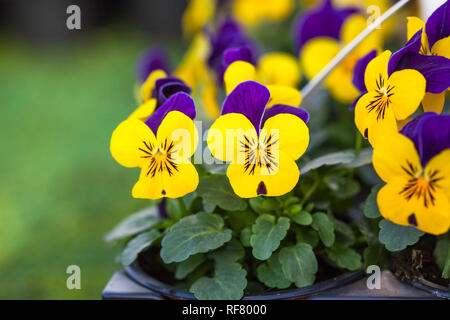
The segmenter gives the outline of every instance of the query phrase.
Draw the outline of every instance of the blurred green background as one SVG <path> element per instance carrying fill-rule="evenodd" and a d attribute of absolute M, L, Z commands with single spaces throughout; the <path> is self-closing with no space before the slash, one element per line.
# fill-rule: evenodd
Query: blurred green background
<path fill-rule="evenodd" d="M 141 52 L 155 41 L 144 29 L 125 27 L 126 22 L 101 27 L 70 40 L 43 45 L 40 37 L 31 39 L 7 30 L 0 35 L 0 135 L 1 143 L 0 194 L 0 299 L 100 299 L 102 290 L 111 276 L 121 266 L 114 261 L 118 250 L 103 241 L 103 235 L 129 214 L 147 205 L 147 201 L 131 198 L 131 189 L 140 171 L 123 168 L 112 159 L 109 152 L 109 140 L 113 130 L 137 106 L 134 98 L 135 64 Z M 81 290 L 68 290 L 66 286 L 66 267 L 77 264 L 81 269 Z M 182 52 L 176 41 L 164 40 L 175 57 Z"/>

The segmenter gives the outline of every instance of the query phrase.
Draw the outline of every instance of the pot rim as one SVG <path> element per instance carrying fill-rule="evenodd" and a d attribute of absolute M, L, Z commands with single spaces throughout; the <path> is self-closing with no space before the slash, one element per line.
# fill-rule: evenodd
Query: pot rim
<path fill-rule="evenodd" d="M 305 298 L 328 290 L 343 286 L 361 279 L 365 276 L 364 270 L 357 270 L 359 271 L 346 272 L 338 276 L 306 287 L 280 290 L 253 295 L 247 295 L 242 298 L 244 300 L 269 300 Z M 131 265 L 124 268 L 126 275 L 131 279 L 142 286 L 166 297 L 174 299 L 178 299 L 197 300 L 195 296 L 187 290 L 183 289 L 179 289 L 158 280 L 145 273 L 136 261 Z"/>
<path fill-rule="evenodd" d="M 450 300 L 450 286 L 448 290 L 445 287 L 424 279 L 418 277 L 408 280 L 409 279 L 400 278 L 398 279 L 414 287 L 423 291 L 425 291 L 436 297 L 445 299 Z"/>

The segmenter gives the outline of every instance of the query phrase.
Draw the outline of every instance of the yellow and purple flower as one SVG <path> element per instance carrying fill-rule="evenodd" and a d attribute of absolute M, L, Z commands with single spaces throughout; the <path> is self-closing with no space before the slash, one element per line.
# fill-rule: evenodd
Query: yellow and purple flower
<path fill-rule="evenodd" d="M 445 233 L 449 230 L 450 222 L 450 116 L 427 112 L 417 117 L 406 125 L 399 133 L 381 135 L 374 149 L 373 158 L 374 167 L 380 178 L 387 183 L 378 193 L 377 200 L 381 215 L 385 218 L 397 224 L 408 226 L 413 226 L 425 232 L 436 235 Z"/>
<path fill-rule="evenodd" d="M 198 174 L 190 159 L 196 148 L 198 140 L 198 133 L 193 121 L 196 115 L 195 105 L 191 97 L 183 92 L 178 92 L 167 99 L 163 105 L 159 108 L 144 122 L 134 118 L 130 118 L 124 121 L 116 128 L 111 137 L 110 150 L 113 157 L 121 165 L 129 168 L 140 167 L 141 171 L 139 179 L 131 191 L 134 198 L 158 199 L 163 197 L 178 198 L 195 190 L 199 180 Z"/>
<path fill-rule="evenodd" d="M 303 69 L 307 77 L 311 79 L 316 75 L 337 55 L 341 48 L 350 42 L 361 32 L 367 27 L 367 19 L 357 7 L 346 7 L 340 8 L 334 7 L 330 0 L 325 0 L 320 7 L 300 17 L 294 29 L 294 39 L 297 50 L 300 51 L 300 58 Z M 354 68 L 358 60 L 372 50 L 377 50 L 381 48 L 382 38 L 383 34 L 380 30 L 376 30 L 367 38 L 334 69 L 326 79 L 325 84 L 330 91 L 334 98 L 343 103 L 350 103 L 358 97 L 359 93 L 357 88 L 352 81 Z"/>
<path fill-rule="evenodd" d="M 161 70 L 166 73 L 170 73 L 171 68 L 169 60 L 167 55 L 164 49 L 160 47 L 151 47 L 142 54 L 138 60 L 136 68 L 136 75 L 140 83 L 144 83 L 151 73 L 156 70 Z"/>
<path fill-rule="evenodd" d="M 372 60 L 368 63 L 364 73 L 364 86 L 367 92 L 358 99 L 355 109 L 355 124 L 362 135 L 374 146 L 376 144 L 378 133 L 398 133 L 397 120 L 404 120 L 414 113 L 420 104 L 425 93 L 426 81 L 423 75 L 416 70 L 410 69 L 405 69 L 398 71 L 392 73 L 388 72 L 388 64 L 392 61 L 391 52 L 387 50 Z"/>
<path fill-rule="evenodd" d="M 222 161 L 230 162 L 227 171 L 227 176 L 235 193 L 242 198 L 256 197 L 261 195 L 272 196 L 279 196 L 287 193 L 293 189 L 298 181 L 300 174 L 298 167 L 295 161 L 305 152 L 309 143 L 309 131 L 306 123 L 309 117 L 308 113 L 303 109 L 284 105 L 276 105 L 268 109 L 266 107 L 270 99 L 270 92 L 265 86 L 253 81 L 247 81 L 238 85 L 225 99 L 220 117 L 213 123 L 208 134 L 208 146 L 213 156 Z"/>
<path fill-rule="evenodd" d="M 241 22 L 249 26 L 253 26 L 265 21 L 274 22 L 282 21 L 290 15 L 295 6 L 295 0 L 233 0 L 232 9 L 234 16 Z"/>
<path fill-rule="evenodd" d="M 425 23 L 416 17 L 409 17 L 407 26 L 408 30 L 408 43 L 404 48 L 395 54 L 397 57 L 390 67 L 396 70 L 404 68 L 412 68 L 422 72 L 427 80 L 427 92 L 422 103 L 425 111 L 433 111 L 438 113 L 442 112 L 445 101 L 445 95 L 447 90 L 450 85 L 450 57 L 450 3 L 448 0 L 434 12 Z"/>

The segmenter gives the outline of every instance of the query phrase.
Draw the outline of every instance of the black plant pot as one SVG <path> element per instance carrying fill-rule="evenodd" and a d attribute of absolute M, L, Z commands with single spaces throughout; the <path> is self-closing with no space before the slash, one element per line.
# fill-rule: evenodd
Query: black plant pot
<path fill-rule="evenodd" d="M 304 299 L 317 294 L 333 289 L 341 287 L 354 282 L 363 278 L 365 274 L 361 269 L 360 271 L 348 272 L 331 279 L 317 283 L 308 287 L 273 291 L 263 293 L 254 295 L 247 295 L 243 297 L 243 300 L 275 300 L 298 299 Z M 192 300 L 196 299 L 194 295 L 187 290 L 179 289 L 164 283 L 150 276 L 142 270 L 138 263 L 134 262 L 131 266 L 126 267 L 124 271 L 126 275 L 140 285 L 168 299 L 187 299 Z"/>
<path fill-rule="evenodd" d="M 410 285 L 415 288 L 422 290 L 438 298 L 450 300 L 450 288 L 446 288 L 442 286 L 426 280 L 418 278 L 415 278 L 410 280 L 404 279 L 399 279 L 402 281 Z"/>

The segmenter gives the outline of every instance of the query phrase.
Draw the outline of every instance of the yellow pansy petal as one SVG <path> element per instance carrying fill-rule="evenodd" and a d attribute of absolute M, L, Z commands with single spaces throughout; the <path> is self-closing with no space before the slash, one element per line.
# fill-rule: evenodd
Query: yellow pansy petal
<path fill-rule="evenodd" d="M 441 113 L 444 107 L 445 101 L 445 96 L 446 92 L 444 90 L 444 92 L 437 94 L 430 93 L 426 92 L 424 97 L 422 101 L 423 108 L 425 112 L 435 112 L 439 114 Z"/>
<path fill-rule="evenodd" d="M 157 99 L 150 99 L 137 108 L 129 117 L 143 121 L 147 120 L 151 114 L 152 114 L 156 107 L 157 101 Z"/>
<path fill-rule="evenodd" d="M 255 67 L 251 64 L 247 62 L 243 61 L 236 61 L 228 66 L 224 74 L 224 81 L 227 95 L 233 91 L 236 86 L 241 83 L 245 81 L 252 80 L 256 80 L 256 72 Z"/>
<path fill-rule="evenodd" d="M 138 181 L 132 189 L 132 196 L 136 198 L 153 199 L 158 199 L 162 197 L 175 198 L 181 197 L 193 191 L 197 188 L 199 181 L 199 176 L 194 166 L 190 163 L 180 163 L 176 165 L 176 170 L 172 170 L 171 175 L 167 171 L 157 172 L 153 175 L 148 172 L 148 168 L 143 168 L 141 171 L 140 177 Z"/>
<path fill-rule="evenodd" d="M 300 59 L 302 67 L 308 79 L 312 79 L 316 75 L 333 59 L 340 50 L 339 43 L 335 40 L 330 38 L 320 37 L 308 41 L 303 47 L 300 55 Z"/>
<path fill-rule="evenodd" d="M 306 150 L 309 144 L 309 130 L 304 121 L 298 117 L 291 114 L 281 113 L 270 118 L 266 121 L 260 135 L 260 141 L 264 140 L 265 136 L 272 135 L 271 139 L 279 144 L 279 149 L 295 160 L 301 157 Z"/>
<path fill-rule="evenodd" d="M 302 100 L 301 92 L 294 88 L 285 86 L 277 85 L 269 85 L 265 87 L 267 87 L 270 92 L 270 99 L 267 105 L 267 108 L 277 104 L 281 104 L 286 105 L 298 107 L 301 104 Z"/>
<path fill-rule="evenodd" d="M 426 175 L 429 180 L 440 179 L 436 181 L 437 188 L 441 190 L 450 200 L 450 149 L 446 149 L 431 159 L 424 170 Z"/>
<path fill-rule="evenodd" d="M 142 166 L 145 161 L 144 157 L 148 155 L 147 147 L 145 145 L 153 144 L 156 142 L 156 138 L 150 128 L 142 121 L 135 119 L 128 119 L 121 123 L 114 131 L 111 138 L 110 147 L 110 152 L 116 161 L 123 166 L 128 167 L 135 167 Z"/>
<path fill-rule="evenodd" d="M 402 177 L 407 180 L 410 176 L 408 172 L 415 174 L 421 171 L 421 166 L 419 157 L 412 141 L 402 134 L 397 133 L 393 134 L 378 135 L 378 140 L 374 148 L 372 161 L 374 168 L 378 175 L 383 181 L 388 182 L 397 177 Z"/>
<path fill-rule="evenodd" d="M 414 195 L 410 197 L 403 191 L 409 186 L 409 180 L 402 178 L 395 178 L 384 186 L 379 192 L 377 196 L 377 201 L 380 212 L 383 217 L 397 224 L 408 226 L 412 225 L 425 232 L 437 235 L 448 231 L 450 224 L 450 206 L 448 198 L 440 191 L 434 193 L 434 204 L 428 203 L 426 207 L 422 196 Z"/>
<path fill-rule="evenodd" d="M 259 59 L 257 69 L 258 80 L 262 83 L 295 87 L 297 86 L 300 80 L 300 75 L 299 62 L 292 56 L 288 54 L 280 52 L 266 53 Z"/>
<path fill-rule="evenodd" d="M 359 92 L 353 84 L 352 80 L 353 78 L 353 67 L 355 66 L 346 65 L 346 61 L 345 61 L 334 70 L 330 74 L 326 81 L 326 85 L 329 89 L 333 97 L 342 103 L 346 103 L 350 104 L 359 96 Z"/>
<path fill-rule="evenodd" d="M 294 7 L 294 0 L 266 0 L 261 2 L 261 0 L 257 0 L 257 4 L 255 5 L 262 7 L 267 18 L 272 21 L 280 21 L 287 17 L 292 11 Z M 249 1 L 245 0 L 243 1 Z"/>
<path fill-rule="evenodd" d="M 142 102 L 145 102 L 152 98 L 152 95 L 155 84 L 155 82 L 159 79 L 167 77 L 167 74 L 162 70 L 158 69 L 151 72 L 144 83 L 142 84 L 141 89 L 141 96 Z"/>
<path fill-rule="evenodd" d="M 212 81 L 207 81 L 203 89 L 202 96 L 203 108 L 204 106 L 207 116 L 211 119 L 215 119 L 219 116 L 220 112 L 220 109 L 217 102 L 217 89 L 216 84 Z"/>
<path fill-rule="evenodd" d="M 386 84 L 388 77 L 387 71 L 388 67 L 388 63 L 391 53 L 388 49 L 368 63 L 365 73 L 365 84 L 368 91 L 377 91 L 380 85 L 380 80 Z"/>
<path fill-rule="evenodd" d="M 207 144 L 213 156 L 222 161 L 236 161 L 242 157 L 242 148 L 241 143 L 243 139 L 244 135 L 249 139 L 259 140 L 255 129 L 251 122 L 246 117 L 241 114 L 235 113 L 230 113 L 221 116 L 213 123 L 208 133 Z"/>
<path fill-rule="evenodd" d="M 197 146 L 198 140 L 198 132 L 192 119 L 187 116 L 183 113 L 178 111 L 170 111 L 165 117 L 158 128 L 157 135 L 157 141 L 160 146 L 166 143 L 174 142 L 174 157 L 182 159 L 186 159 L 192 156 Z"/>
<path fill-rule="evenodd" d="M 207 22 L 212 19 L 215 9 L 215 0 L 190 0 L 188 5 L 183 15 L 182 20 L 183 31 L 185 35 L 189 36 L 196 33 L 200 31 Z"/>
<path fill-rule="evenodd" d="M 450 36 L 445 38 L 444 38 L 437 41 L 433 46 L 431 50 L 431 53 L 434 55 L 442 56 L 448 58 L 446 59 L 450 59 Z"/>
<path fill-rule="evenodd" d="M 425 23 L 420 19 L 416 17 L 408 17 L 407 20 L 407 40 L 409 41 L 418 31 L 422 29 L 424 32 L 425 30 Z"/>
<path fill-rule="evenodd" d="M 227 176 L 234 191 L 240 198 L 251 198 L 259 195 L 276 196 L 280 196 L 289 192 L 294 188 L 298 181 L 300 174 L 297 164 L 287 155 L 280 150 L 277 157 L 277 168 L 269 174 L 266 168 L 262 168 L 257 165 L 255 165 L 254 171 L 250 172 L 253 167 L 253 165 L 247 168 L 245 164 L 238 164 L 234 163 L 230 164 L 227 170 Z"/>
<path fill-rule="evenodd" d="M 423 75 L 418 71 L 410 69 L 407 69 L 392 73 L 388 81 L 387 92 L 392 88 L 391 93 L 392 94 L 389 98 L 390 103 L 398 120 L 403 120 L 415 112 L 424 96 L 426 87 L 426 81 Z"/>
<path fill-rule="evenodd" d="M 367 17 L 360 14 L 353 14 L 345 20 L 341 30 L 341 37 L 345 45 L 349 43 L 367 27 Z M 355 49 L 360 55 L 364 55 L 370 51 L 374 49 L 378 49 L 381 45 L 382 39 L 382 30 L 376 30 L 371 34 Z"/>

